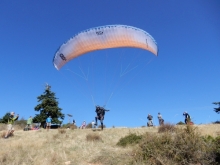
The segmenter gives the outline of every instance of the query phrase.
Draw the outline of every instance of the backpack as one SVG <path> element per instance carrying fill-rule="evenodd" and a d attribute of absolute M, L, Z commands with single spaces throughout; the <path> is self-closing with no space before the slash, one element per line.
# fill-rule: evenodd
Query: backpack
<path fill-rule="evenodd" d="M 149 115 L 147 118 L 150 120 L 152 120 L 153 116 Z"/>

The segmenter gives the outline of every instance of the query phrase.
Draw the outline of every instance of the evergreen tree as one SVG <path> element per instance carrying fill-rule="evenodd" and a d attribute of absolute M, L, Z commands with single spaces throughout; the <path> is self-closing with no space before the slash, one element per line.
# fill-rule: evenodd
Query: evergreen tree
<path fill-rule="evenodd" d="M 220 102 L 214 102 L 212 103 L 219 106 L 218 108 L 214 108 L 214 110 L 216 113 L 220 113 L 220 106 Z"/>
<path fill-rule="evenodd" d="M 10 114 L 8 111 L 0 120 L 0 123 L 4 123 L 7 124 L 8 122 L 8 121 Z"/>
<path fill-rule="evenodd" d="M 46 122 L 46 118 L 50 116 L 51 116 L 52 120 L 52 123 L 59 124 L 63 123 L 58 119 L 64 119 L 64 115 L 61 111 L 62 109 L 58 107 L 58 103 L 59 104 L 57 100 L 58 98 L 55 97 L 55 93 L 51 91 L 51 86 L 47 85 L 46 86 L 45 90 L 43 94 L 37 97 L 39 104 L 35 107 L 35 111 L 39 111 L 41 113 L 39 114 L 35 114 L 37 115 L 33 118 L 33 122 L 37 123 L 41 123 L 41 126 L 44 126 Z"/>

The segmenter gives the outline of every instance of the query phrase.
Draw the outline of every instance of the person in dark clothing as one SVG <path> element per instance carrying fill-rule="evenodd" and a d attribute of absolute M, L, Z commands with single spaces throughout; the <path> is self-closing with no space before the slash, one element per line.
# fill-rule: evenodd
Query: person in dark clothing
<path fill-rule="evenodd" d="M 190 119 L 191 121 L 190 116 L 186 111 L 183 113 L 183 116 L 185 116 L 185 124 L 186 124 L 190 123 Z"/>
<path fill-rule="evenodd" d="M 73 124 L 74 126 L 76 122 L 73 118 Z"/>
<path fill-rule="evenodd" d="M 98 106 L 96 106 L 96 110 L 95 111 L 97 115 L 95 118 L 95 125 L 94 123 L 95 127 L 97 125 L 97 121 L 100 120 L 101 124 L 102 131 L 103 129 L 103 124 L 104 116 L 106 111 L 110 111 L 105 109 L 105 108 Z"/>
<path fill-rule="evenodd" d="M 147 119 L 149 120 L 147 124 L 148 127 L 153 126 L 153 116 L 149 114 L 148 113 Z"/>

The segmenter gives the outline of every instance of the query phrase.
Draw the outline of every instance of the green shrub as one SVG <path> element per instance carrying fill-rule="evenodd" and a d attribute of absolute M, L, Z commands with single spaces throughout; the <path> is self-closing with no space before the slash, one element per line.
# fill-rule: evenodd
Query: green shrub
<path fill-rule="evenodd" d="M 215 148 L 214 146 L 215 151 L 214 149 L 215 155 L 214 153 L 216 163 L 219 164 L 220 164 L 220 136 L 219 136 L 215 138 L 209 135 L 207 136 L 203 136 L 202 138 L 205 142 L 210 143 L 210 142 L 214 144 Z"/>
<path fill-rule="evenodd" d="M 214 122 L 212 123 L 214 124 L 220 124 L 220 121 L 216 121 Z"/>
<path fill-rule="evenodd" d="M 130 134 L 120 139 L 118 143 L 116 145 L 125 147 L 125 146 L 139 143 L 139 142 L 142 138 L 142 136 L 141 135 L 137 135 L 133 133 L 130 133 Z"/>
<path fill-rule="evenodd" d="M 177 125 L 184 125 L 186 124 L 181 121 L 176 124 Z"/>
<path fill-rule="evenodd" d="M 220 136 L 216 137 L 214 141 L 215 147 L 215 156 L 216 156 L 215 160 L 219 165 L 220 163 Z"/>

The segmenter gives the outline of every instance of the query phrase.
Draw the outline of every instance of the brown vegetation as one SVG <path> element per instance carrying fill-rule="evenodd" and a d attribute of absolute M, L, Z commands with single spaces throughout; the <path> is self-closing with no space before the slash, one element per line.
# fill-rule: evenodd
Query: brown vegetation
<path fill-rule="evenodd" d="M 0 165 L 6 165 L 11 164 L 18 165 L 22 164 L 23 165 L 62 165 L 66 162 L 70 165 L 111 165 L 115 164 L 119 165 L 130 164 L 175 164 L 200 163 L 207 164 L 214 160 L 216 155 L 214 153 L 216 149 L 212 144 L 220 145 L 220 140 L 216 140 L 219 130 L 219 125 L 215 124 L 211 125 L 201 125 L 188 129 L 184 126 L 176 126 L 178 129 L 171 133 L 167 132 L 158 133 L 158 127 L 146 128 L 108 128 L 101 131 L 94 131 L 91 129 L 56 129 L 47 131 L 43 129 L 36 131 L 25 131 L 16 129 L 13 138 L 4 139 L 0 139 L 0 144 L 1 148 L 0 153 Z M 128 144 L 124 147 L 117 145 L 118 141 L 130 135 L 126 142 Z M 2 135 L 5 131 L 1 131 Z"/>
<path fill-rule="evenodd" d="M 90 133 L 86 135 L 86 137 L 87 141 L 102 141 L 102 139 L 99 134 L 94 133 Z"/>
<path fill-rule="evenodd" d="M 174 132 L 176 129 L 175 125 L 170 123 L 166 123 L 158 127 L 158 133 L 169 132 Z"/>

